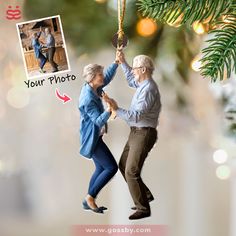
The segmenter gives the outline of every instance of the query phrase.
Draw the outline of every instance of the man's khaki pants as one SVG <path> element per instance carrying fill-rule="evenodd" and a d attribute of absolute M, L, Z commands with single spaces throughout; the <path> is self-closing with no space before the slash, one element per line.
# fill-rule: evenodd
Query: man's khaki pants
<path fill-rule="evenodd" d="M 141 176 L 141 172 L 144 162 L 157 139 L 157 130 L 153 128 L 141 128 L 131 127 L 131 131 L 127 142 L 125 146 L 119 162 L 119 168 L 122 174 L 128 185 L 130 193 L 133 199 L 135 205 L 139 211 L 148 212 L 150 211 L 150 208 L 148 199 L 153 197 L 151 192 L 148 188 L 143 182 Z"/>

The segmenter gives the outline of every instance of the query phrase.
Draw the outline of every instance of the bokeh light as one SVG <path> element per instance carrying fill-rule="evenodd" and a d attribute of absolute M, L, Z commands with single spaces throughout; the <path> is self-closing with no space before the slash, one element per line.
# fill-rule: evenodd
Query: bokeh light
<path fill-rule="evenodd" d="M 220 179 L 225 180 L 229 178 L 231 173 L 231 171 L 229 167 L 230 166 L 223 165 L 219 166 L 216 170 L 216 176 Z"/>
<path fill-rule="evenodd" d="M 95 2 L 100 3 L 104 3 L 108 0 L 95 0 Z"/>
<path fill-rule="evenodd" d="M 140 35 L 144 37 L 148 37 L 152 35 L 156 32 L 157 29 L 157 25 L 152 19 L 146 18 L 144 19 L 139 20 L 137 24 L 136 29 L 139 35 Z"/>
<path fill-rule="evenodd" d="M 201 68 L 202 64 L 200 60 L 201 59 L 200 55 L 198 55 L 192 60 L 191 64 L 191 68 L 195 71 L 197 72 L 200 71 L 200 66 Z"/>
<path fill-rule="evenodd" d="M 193 27 L 194 31 L 198 34 L 204 34 L 205 32 L 204 25 L 201 23 L 197 21 L 193 23 Z"/>
<path fill-rule="evenodd" d="M 216 163 L 221 164 L 225 163 L 227 161 L 228 157 L 228 155 L 226 151 L 222 149 L 219 149 L 215 151 L 213 155 L 213 159 Z"/>
<path fill-rule="evenodd" d="M 29 104 L 30 96 L 30 95 L 26 88 L 20 87 L 14 87 L 10 89 L 7 94 L 7 102 L 13 107 L 19 109 L 24 107 L 28 105 Z"/>

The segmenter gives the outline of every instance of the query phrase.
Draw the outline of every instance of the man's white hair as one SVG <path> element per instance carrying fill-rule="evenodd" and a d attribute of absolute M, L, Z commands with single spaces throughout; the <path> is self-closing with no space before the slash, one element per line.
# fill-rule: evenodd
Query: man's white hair
<path fill-rule="evenodd" d="M 83 77 L 84 77 L 86 82 L 88 83 L 91 82 L 96 75 L 98 73 L 102 71 L 103 71 L 104 67 L 100 65 L 96 64 L 88 64 L 88 65 L 84 67 L 83 72 Z"/>
<path fill-rule="evenodd" d="M 46 30 L 44 31 L 49 31 L 47 32 L 51 33 L 51 29 L 48 27 L 44 29 Z"/>
<path fill-rule="evenodd" d="M 133 60 L 133 66 L 134 68 L 141 67 L 145 67 L 150 70 L 153 71 L 154 69 L 154 64 L 152 60 L 149 56 L 143 55 L 140 55 L 136 56 Z"/>

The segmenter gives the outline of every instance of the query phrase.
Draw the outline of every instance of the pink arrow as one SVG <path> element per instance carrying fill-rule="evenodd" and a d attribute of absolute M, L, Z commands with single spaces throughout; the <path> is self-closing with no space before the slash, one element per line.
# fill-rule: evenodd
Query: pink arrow
<path fill-rule="evenodd" d="M 65 104 L 67 102 L 71 101 L 72 99 L 68 96 L 65 94 L 63 94 L 63 96 L 59 94 L 59 93 L 58 89 L 55 90 L 56 96 L 59 98 L 57 99 L 63 100 L 63 104 Z"/>

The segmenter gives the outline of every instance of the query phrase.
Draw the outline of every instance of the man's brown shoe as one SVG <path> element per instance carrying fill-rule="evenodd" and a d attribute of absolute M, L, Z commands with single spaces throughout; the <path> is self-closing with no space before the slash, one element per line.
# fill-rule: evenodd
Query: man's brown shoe
<path fill-rule="evenodd" d="M 150 211 L 146 212 L 141 211 L 137 211 L 128 217 L 130 218 L 128 219 L 132 220 L 141 219 L 147 217 L 149 217 L 151 215 Z"/>
<path fill-rule="evenodd" d="M 154 197 L 152 195 L 149 199 L 148 197 L 148 202 L 150 202 L 154 200 Z M 133 210 L 137 210 L 137 207 L 135 206 L 130 208 Z"/>

